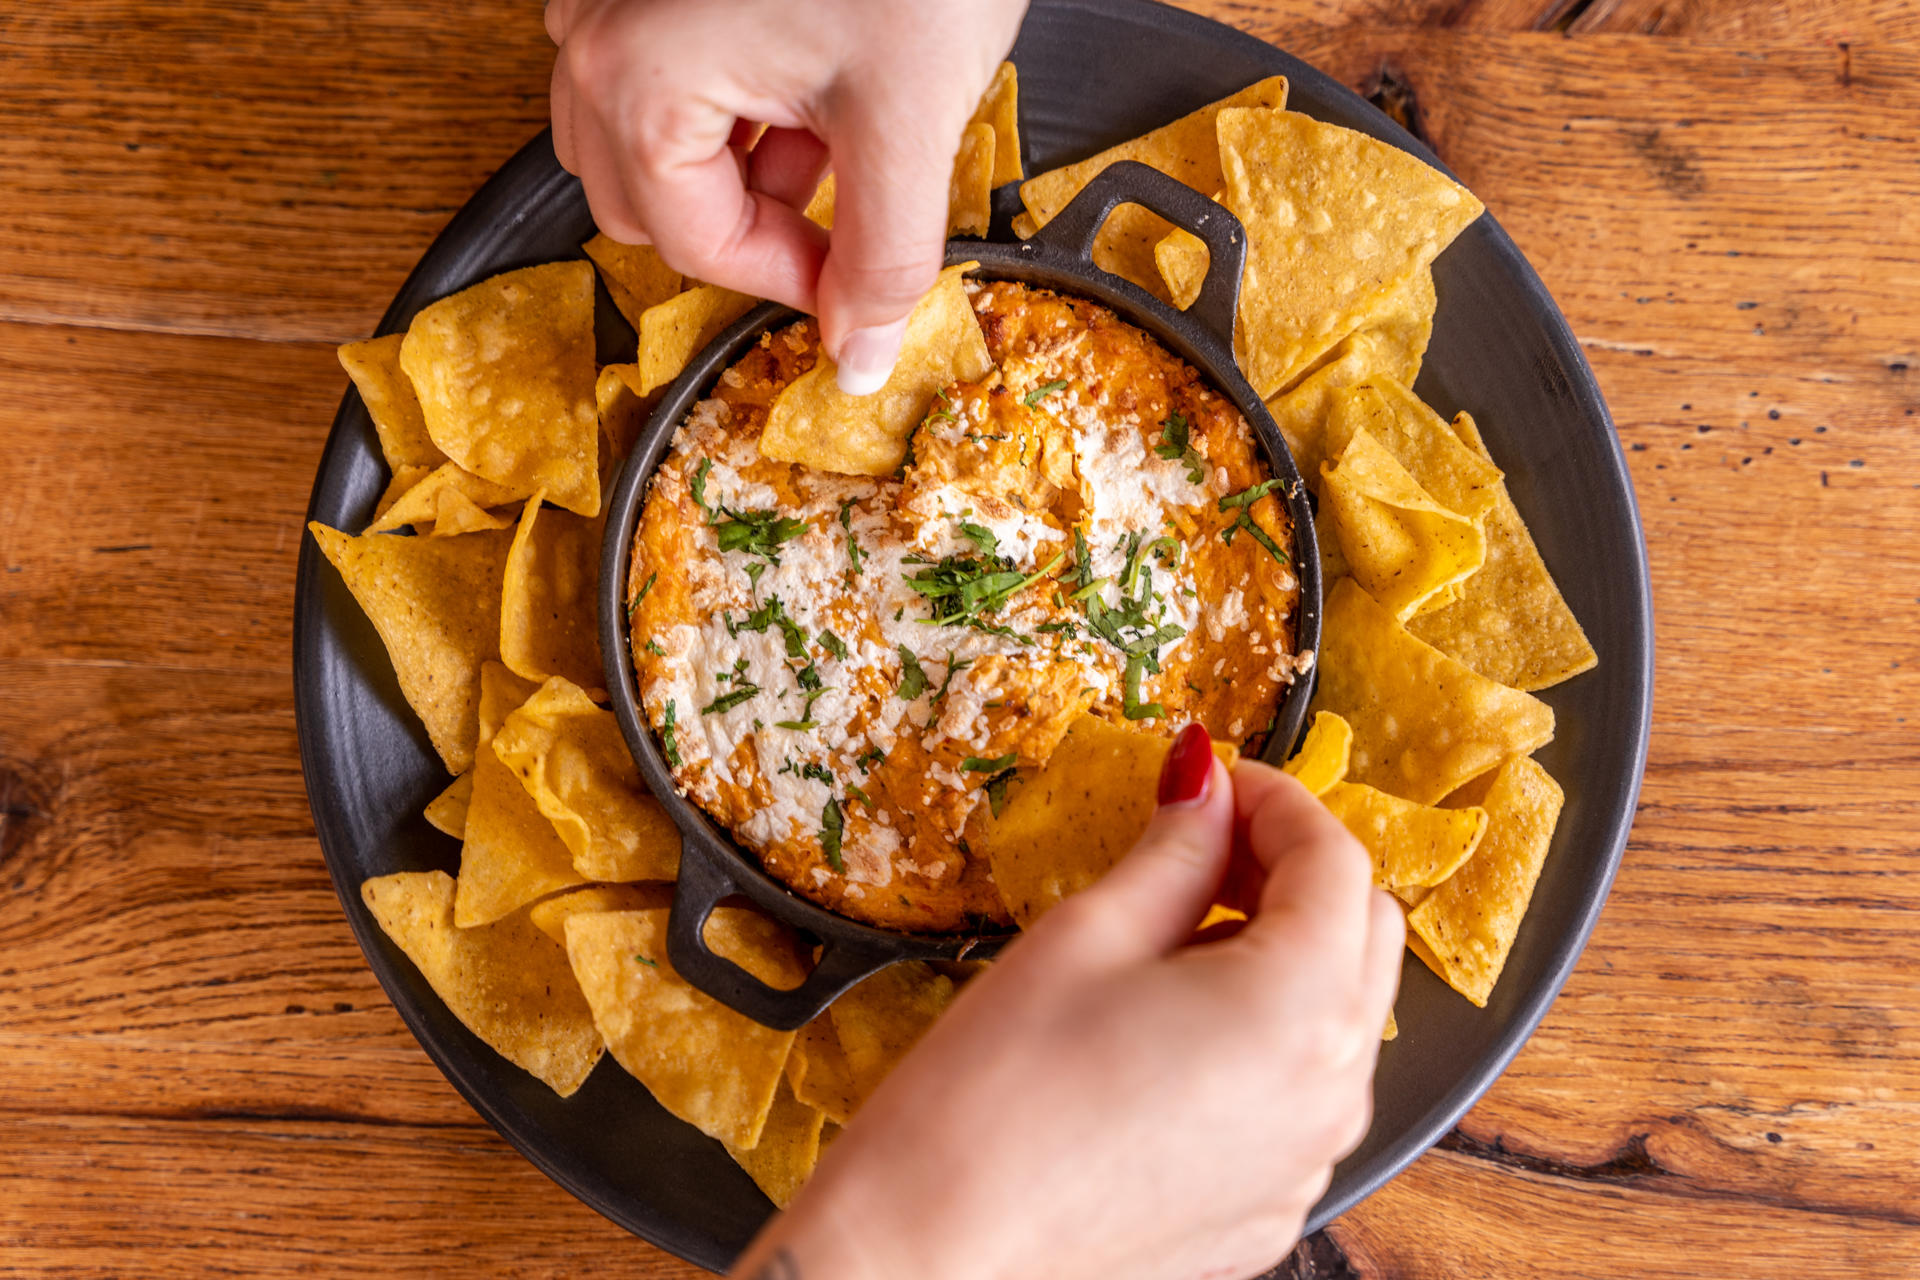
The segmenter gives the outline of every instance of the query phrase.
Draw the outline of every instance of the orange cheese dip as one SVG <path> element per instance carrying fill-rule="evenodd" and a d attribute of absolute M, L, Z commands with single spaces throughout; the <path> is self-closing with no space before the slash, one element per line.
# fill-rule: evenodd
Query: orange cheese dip
<path fill-rule="evenodd" d="M 1287 555 L 1292 533 L 1247 421 L 1191 367 L 1100 305 L 1009 282 L 968 283 L 994 368 L 983 380 L 946 387 L 915 432 L 900 476 L 880 479 L 829 473 L 761 457 L 757 443 L 775 395 L 818 360 L 817 328 L 806 320 L 764 337 L 687 416 L 653 479 L 635 545 L 628 597 L 642 702 L 681 787 L 798 893 L 832 910 L 888 929 L 950 933 L 1008 921 L 981 848 L 1000 797 L 1045 761 L 1075 717 L 1087 711 L 1163 736 L 1197 720 L 1216 738 L 1241 743 L 1267 730 L 1284 689 L 1313 663 L 1292 648 L 1298 584 Z"/>

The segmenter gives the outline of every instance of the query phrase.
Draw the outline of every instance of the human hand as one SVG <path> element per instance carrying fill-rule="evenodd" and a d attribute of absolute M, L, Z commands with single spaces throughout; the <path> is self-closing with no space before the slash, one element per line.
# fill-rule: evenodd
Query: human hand
<path fill-rule="evenodd" d="M 897 354 L 907 315 L 938 275 L 945 237 L 949 179 L 961 133 L 1018 28 L 1024 0 L 548 0 L 545 26 L 559 48 L 550 89 L 555 148 L 562 165 L 581 178 L 597 224 L 616 241 L 653 243 L 667 263 L 684 274 L 818 314 L 824 346 L 837 361 L 842 389 L 860 395 L 882 386 Z M 829 165 L 837 176 L 832 239 L 800 213 Z M 770 126 L 748 152 L 749 121 Z"/>
<path fill-rule="evenodd" d="M 734 1274 L 754 1280 L 887 1277 L 1126 1277 L 1146 1280 L 1252 1276 L 1292 1245 L 1337 1160 L 1356 1145 L 1369 1125 L 1371 1076 L 1400 971 L 1405 929 L 1396 903 L 1370 885 L 1370 859 L 1345 828 L 1292 777 L 1250 761 L 1229 772 L 1213 759 L 1204 730 L 1189 726 L 1167 756 L 1156 817 L 1133 851 L 1096 885 L 1053 909 L 968 987 L 869 1101 L 786 1214 L 761 1234 Z M 1221 885 L 1233 850 L 1259 869 L 1252 919 L 1231 938 L 1185 946 Z"/>

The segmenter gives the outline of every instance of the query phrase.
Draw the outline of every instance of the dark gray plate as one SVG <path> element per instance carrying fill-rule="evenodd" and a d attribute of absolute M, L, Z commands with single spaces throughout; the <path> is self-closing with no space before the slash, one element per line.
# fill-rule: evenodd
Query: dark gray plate
<path fill-rule="evenodd" d="M 1471 410 L 1508 477 L 1514 498 L 1600 655 L 1600 667 L 1543 694 L 1558 715 L 1558 738 L 1538 756 L 1565 788 L 1567 805 L 1531 909 L 1489 1008 L 1475 1010 L 1409 957 L 1397 1010 L 1401 1034 L 1381 1055 L 1373 1130 L 1339 1170 L 1309 1226 L 1319 1227 L 1379 1186 L 1449 1130 L 1519 1050 L 1570 972 L 1603 904 L 1634 813 L 1650 721 L 1652 628 L 1644 545 L 1623 458 L 1595 382 L 1562 316 L 1512 242 L 1489 215 L 1465 232 L 1435 266 L 1440 311 L 1418 391 L 1443 414 Z M 375 632 L 309 539 L 298 560 L 294 657 L 302 761 L 321 846 L 350 922 L 375 972 L 420 1043 L 470 1103 L 539 1168 L 604 1215 L 668 1250 L 715 1269 L 725 1268 L 771 1208 L 719 1145 L 669 1116 L 610 1061 L 565 1102 L 474 1039 L 449 1013 L 362 907 L 357 888 L 364 878 L 404 869 L 457 869 L 458 847 L 418 816 L 447 779 L 400 693 Z M 1039 0 L 1012 55 L 1021 70 L 1021 115 L 1029 173 L 1086 155 L 1276 72 L 1291 78 L 1293 108 L 1387 139 L 1431 162 L 1431 154 L 1362 100 L 1297 60 L 1224 26 L 1140 0 Z M 578 184 L 559 169 L 544 135 L 512 159 L 455 217 L 399 292 L 378 331 L 399 331 L 425 303 L 503 270 L 573 255 L 594 230 Z M 387 476 L 358 396 L 347 393 L 320 464 L 308 516 L 347 530 L 364 525 Z M 630 335 L 603 302 L 603 359 L 631 359 Z M 1010 189 L 997 194 L 998 225 L 1016 205 Z"/>

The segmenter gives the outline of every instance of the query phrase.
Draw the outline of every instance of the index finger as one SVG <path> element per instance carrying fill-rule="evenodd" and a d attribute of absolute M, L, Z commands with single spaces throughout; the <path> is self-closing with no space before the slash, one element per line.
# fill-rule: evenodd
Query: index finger
<path fill-rule="evenodd" d="M 1305 929 L 1316 935 L 1342 936 L 1358 946 L 1371 934 L 1372 860 L 1346 827 L 1296 779 L 1259 762 L 1243 761 L 1233 771 L 1239 846 L 1265 874 L 1245 935 L 1292 933 Z"/>

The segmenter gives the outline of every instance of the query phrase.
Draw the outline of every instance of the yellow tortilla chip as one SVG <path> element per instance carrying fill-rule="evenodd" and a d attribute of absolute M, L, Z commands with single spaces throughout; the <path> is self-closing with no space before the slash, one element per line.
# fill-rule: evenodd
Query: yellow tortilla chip
<path fill-rule="evenodd" d="M 1527 692 L 1544 688 L 1596 666 L 1597 656 L 1550 574 L 1502 481 L 1494 485 L 1493 506 L 1485 521 L 1486 556 L 1482 570 L 1464 583 L 1458 603 L 1424 614 L 1408 624 L 1411 633 L 1485 677 Z M 1463 414 L 1452 425 L 1463 441 L 1485 459 L 1487 453 L 1472 420 Z"/>
<path fill-rule="evenodd" d="M 1298 779 L 1312 794 L 1319 796 L 1344 779 L 1348 769 L 1353 736 L 1351 728 L 1339 715 L 1324 711 L 1315 715 L 1295 755 L 1285 763 L 1284 771 Z"/>
<path fill-rule="evenodd" d="M 637 322 L 640 375 L 639 393 L 644 396 L 676 379 L 701 350 L 754 306 L 758 299 L 713 285 L 701 285 L 647 309 Z"/>
<path fill-rule="evenodd" d="M 629 454 L 659 397 L 641 395 L 635 388 L 640 381 L 639 365 L 614 365 L 603 366 L 596 382 L 596 400 L 603 447 L 606 453 L 602 468 L 602 487 L 610 486 L 612 479 L 612 467 Z"/>
<path fill-rule="evenodd" d="M 1342 782 L 1333 785 L 1319 798 L 1367 849 L 1373 861 L 1375 885 L 1388 890 L 1435 886 L 1453 874 L 1473 853 L 1487 828 L 1488 814 L 1481 808 L 1446 809 L 1426 806 L 1398 798 L 1368 786 Z"/>
<path fill-rule="evenodd" d="M 1364 430 L 1395 458 L 1418 485 L 1445 508 L 1479 524 L 1492 508 L 1502 475 L 1498 467 L 1463 444 L 1446 422 L 1390 375 L 1378 374 L 1333 394 L 1326 427 L 1325 446 L 1329 457 L 1338 454 L 1358 431 Z"/>
<path fill-rule="evenodd" d="M 591 884 L 556 894 L 533 903 L 527 910 L 528 920 L 538 929 L 564 948 L 566 944 L 566 922 L 575 915 L 611 912 L 628 912 L 671 908 L 676 886 L 670 882 L 644 882 L 633 884 Z"/>
<path fill-rule="evenodd" d="M 851 1111 L 856 1112 L 952 1001 L 956 993 L 955 983 L 923 962 L 907 961 L 881 970 L 849 990 L 829 1008 L 833 1025 L 841 1046 L 852 1087 Z"/>
<path fill-rule="evenodd" d="M 339 346 L 337 357 L 357 389 L 372 420 L 389 469 L 397 475 L 404 469 L 415 467 L 431 469 L 446 463 L 447 457 L 431 440 L 413 384 L 401 367 L 400 354 L 405 334 L 393 334 Z"/>
<path fill-rule="evenodd" d="M 1397 1018 L 1394 1012 L 1390 1010 L 1386 1026 L 1382 1036 L 1383 1041 L 1391 1041 L 1397 1039 L 1398 1033 Z"/>
<path fill-rule="evenodd" d="M 544 487 L 550 501 L 583 515 L 596 515 L 600 502 L 597 468 L 592 266 L 577 260 L 526 268 L 497 276 L 425 307 L 413 320 L 401 349 L 401 365 L 414 383 L 432 441 L 455 463 L 524 497 Z"/>
<path fill-rule="evenodd" d="M 679 294 L 683 283 L 683 275 L 666 265 L 652 245 L 628 245 L 615 241 L 603 234 L 597 234 L 581 247 L 597 268 L 618 310 L 637 330 L 640 315 L 647 309 Z"/>
<path fill-rule="evenodd" d="M 473 776 L 471 770 L 455 778 L 426 808 L 423 815 L 430 824 L 438 830 L 457 839 L 463 838 L 473 789 Z"/>
<path fill-rule="evenodd" d="M 963 132 L 950 180 L 949 235 L 986 236 L 989 226 L 993 168 L 995 161 L 995 140 L 992 125 L 971 123 Z"/>
<path fill-rule="evenodd" d="M 823 355 L 813 368 L 790 383 L 774 400 L 759 444 L 762 456 L 844 474 L 890 475 L 902 465 L 909 437 L 924 418 L 935 392 L 953 382 L 983 378 L 993 365 L 962 281 L 965 273 L 977 264 L 967 263 L 945 268 L 933 288 L 911 313 L 897 364 L 885 386 L 870 396 L 853 397 L 838 389 L 835 364 Z"/>
<path fill-rule="evenodd" d="M 392 874 L 367 880 L 360 886 L 363 900 L 386 935 L 402 949 L 454 1015 L 481 1040 L 565 1097 L 578 1090 L 603 1052 L 603 1042 L 568 965 L 566 953 L 519 915 L 478 929 L 461 930 L 453 924 L 454 880 L 441 871 Z"/>
<path fill-rule="evenodd" d="M 803 211 L 803 216 L 830 232 L 833 226 L 837 195 L 837 186 L 834 175 L 829 172 L 822 180 Z"/>
<path fill-rule="evenodd" d="M 777 1085 L 775 1097 L 756 1145 L 747 1149 L 728 1146 L 728 1152 L 776 1207 L 784 1210 L 811 1175 L 820 1154 L 822 1129 L 827 1118 L 818 1110 L 797 1100 L 784 1080 Z"/>
<path fill-rule="evenodd" d="M 1249 254 L 1241 292 L 1235 352 L 1255 391 L 1265 399 L 1291 385 L 1347 334 L 1361 327 L 1481 213 L 1482 205 L 1469 192 L 1407 153 L 1368 136 L 1280 109 L 1232 108 L 1219 112 L 1216 127 L 1228 205 L 1249 232 Z"/>
<path fill-rule="evenodd" d="M 1377 354 L 1375 373 L 1393 378 L 1405 387 L 1411 387 L 1421 368 L 1431 339 L 1437 296 L 1430 268 L 1418 272 L 1387 299 L 1372 315 L 1363 329 L 1374 341 Z"/>
<path fill-rule="evenodd" d="M 1354 432 L 1336 458 L 1322 464 L 1320 496 L 1349 574 L 1381 604 L 1403 621 L 1436 595 L 1474 574 L 1485 560 L 1484 536 L 1473 520 L 1438 503 L 1370 433 L 1363 429 Z"/>
<path fill-rule="evenodd" d="M 395 470 L 389 482 L 376 503 L 374 514 L 376 523 L 401 497 L 429 475 L 432 469 L 424 466 L 404 466 Z M 375 531 L 370 527 L 367 531 Z"/>
<path fill-rule="evenodd" d="M 1155 266 L 1165 287 L 1168 300 L 1178 309 L 1185 310 L 1197 299 L 1210 265 L 1210 255 L 1204 242 L 1190 232 L 1176 228 L 1154 245 Z M 1216 199 L 1225 198 L 1223 192 Z"/>
<path fill-rule="evenodd" d="M 1038 227 L 1031 215 L 1024 211 L 1013 216 L 1010 226 L 1016 237 L 1022 240 L 1029 239 L 1037 233 Z"/>
<path fill-rule="evenodd" d="M 1435 803 L 1463 782 L 1515 754 L 1528 754 L 1551 739 L 1554 725 L 1553 709 L 1530 695 L 1493 683 L 1414 637 L 1351 579 L 1342 579 L 1327 597 L 1313 709 L 1338 713 L 1348 721 L 1354 734 L 1349 779 L 1425 805 Z"/>
<path fill-rule="evenodd" d="M 482 667 L 478 741 L 463 839 L 455 905 L 455 921 L 462 929 L 486 924 L 546 895 L 584 882 L 576 870 L 571 853 L 517 777 L 490 745 L 506 720 L 538 687 L 519 678 L 498 662 L 488 662 Z"/>
<path fill-rule="evenodd" d="M 387 532 L 412 524 L 417 533 L 451 535 L 477 530 L 457 528 L 465 511 L 489 508 L 519 501 L 525 496 L 473 474 L 453 463 L 446 463 L 423 476 L 377 513 L 377 517 L 365 533 Z M 466 499 L 465 505 L 449 500 L 443 508 L 443 498 L 450 494 Z M 443 531 L 438 527 L 443 510 L 449 515 L 449 526 Z M 508 528 L 513 522 L 508 519 L 492 528 Z"/>
<path fill-rule="evenodd" d="M 1514 757 L 1498 770 L 1480 803 L 1488 817 L 1487 832 L 1471 859 L 1408 913 L 1410 939 L 1424 944 L 1414 950 L 1447 982 L 1478 1006 L 1484 1006 L 1503 968 L 1546 857 L 1565 796 L 1543 768 L 1527 757 Z"/>
<path fill-rule="evenodd" d="M 856 1107 L 854 1082 L 830 1014 L 827 1010 L 798 1031 L 787 1067 L 788 1080 L 796 1099 L 819 1110 L 833 1123 L 846 1124 Z"/>
<path fill-rule="evenodd" d="M 517 674 L 532 681 L 560 676 L 588 691 L 590 697 L 603 697 L 604 674 L 599 644 L 595 600 L 604 521 L 603 517 L 584 518 L 564 511 L 543 511 L 538 493 L 528 501 L 513 540 L 504 572 L 500 644 L 501 660 Z"/>
<path fill-rule="evenodd" d="M 1023 183 L 1019 191 L 1032 228 L 1043 226 L 1060 212 L 1083 187 L 1108 166 L 1123 159 L 1144 162 L 1201 192 L 1214 192 L 1224 185 L 1214 123 L 1224 109 L 1243 107 L 1281 108 L 1286 101 L 1287 83 L 1283 76 L 1265 79 L 1150 132 L 1117 145 L 1084 160 L 1037 175 Z M 1102 269 L 1118 274 L 1166 300 L 1169 295 L 1155 262 L 1154 247 L 1172 231 L 1171 223 L 1131 203 L 1117 208 L 1095 239 L 1093 259 Z"/>
<path fill-rule="evenodd" d="M 1015 921 L 1025 928 L 1065 898 L 1092 885 L 1135 843 L 1153 815 L 1159 774 L 1172 738 L 1120 727 L 1095 714 L 1081 713 L 1038 772 L 1011 791 L 1000 815 L 987 821 L 982 838 L 997 887 Z M 1214 752 L 1230 769 L 1238 753 L 1232 743 L 1214 743 Z"/>
<path fill-rule="evenodd" d="M 768 1029 L 695 989 L 673 970 L 667 951 L 668 908 L 637 911 L 575 914 L 566 921 L 567 954 L 605 1042 L 619 1064 L 649 1089 L 666 1110 L 733 1148 L 751 1149 L 760 1141 L 795 1033 Z M 804 980 L 805 970 L 781 927 L 748 910 L 720 907 L 707 930 L 710 946 L 771 985 L 790 988 Z"/>
<path fill-rule="evenodd" d="M 440 491 L 436 499 L 436 517 L 429 536 L 448 536 L 509 528 L 515 523 L 510 513 L 495 514 L 484 509 L 457 489 L 449 488 Z"/>
<path fill-rule="evenodd" d="M 680 846 L 678 829 L 645 789 L 612 712 L 598 708 L 582 689 L 561 677 L 552 677 L 508 719 L 493 741 L 493 750 L 516 775 L 571 852 L 575 869 L 587 879 L 604 882 L 671 880 L 677 876 Z"/>
<path fill-rule="evenodd" d="M 1316 542 L 1321 555 L 1322 587 L 1323 598 L 1330 595 L 1335 583 L 1344 577 L 1350 576 L 1350 570 L 1341 551 L 1330 505 L 1322 503 L 1314 518 Z"/>
<path fill-rule="evenodd" d="M 995 147 L 990 186 L 995 188 L 1021 179 L 1023 175 L 1018 119 L 1018 90 L 1017 69 L 1011 61 L 1002 61 L 976 109 L 971 123 L 990 126 L 994 133 Z"/>
<path fill-rule="evenodd" d="M 510 536 L 501 531 L 448 538 L 426 538 L 373 534 L 355 538 L 315 522 L 309 525 L 315 539 L 376 628 L 393 663 L 401 691 L 422 722 L 450 774 L 464 773 L 473 763 L 481 662 L 497 656 L 500 593 Z"/>

